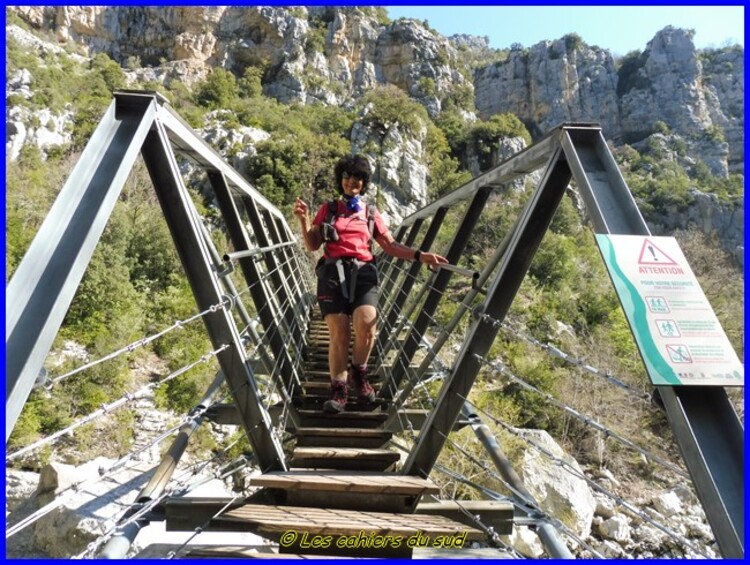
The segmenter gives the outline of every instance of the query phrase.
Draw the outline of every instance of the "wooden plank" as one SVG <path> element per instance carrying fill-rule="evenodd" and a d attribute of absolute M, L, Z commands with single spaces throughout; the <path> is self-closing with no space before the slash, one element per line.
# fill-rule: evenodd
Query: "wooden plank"
<path fill-rule="evenodd" d="M 228 558 L 261 559 L 320 559 L 320 555 L 284 553 L 284 554 L 278 553 L 278 550 L 269 546 L 257 548 L 253 547 L 248 548 L 240 546 L 200 546 L 190 549 L 184 556 L 188 558 Z M 326 559 L 344 559 L 348 557 L 343 555 L 339 556 L 327 555 Z M 159 556 L 162 557 L 167 553 L 165 552 Z"/>
<path fill-rule="evenodd" d="M 420 503 L 416 508 L 416 513 L 420 515 L 426 514 L 435 515 L 441 515 L 470 526 L 474 523 L 471 516 L 479 515 L 483 524 L 494 528 L 498 534 L 505 535 L 512 533 L 514 513 L 514 507 L 510 502 L 485 500 L 473 501 L 446 500 L 430 503 Z"/>
<path fill-rule="evenodd" d="M 332 414 L 326 413 L 321 410 L 298 410 L 298 414 L 300 415 L 301 427 L 341 427 L 374 428 L 381 427 L 387 416 L 385 413 L 376 410 L 371 412 L 352 412 L 346 411 L 336 414 Z"/>
<path fill-rule="evenodd" d="M 282 534 L 291 530 L 300 534 L 304 532 L 317 535 L 335 535 L 350 536 L 373 532 L 378 535 L 411 536 L 420 532 L 428 536 L 448 536 L 466 534 L 465 541 L 484 540 L 484 534 L 479 530 L 441 516 L 352 511 L 348 510 L 277 506 L 248 505 L 228 511 L 213 521 L 233 523 L 244 531 L 255 531 L 265 534 Z"/>
<path fill-rule="evenodd" d="M 305 427 L 377 427 L 383 423 L 379 420 L 374 421 L 357 420 L 358 416 L 349 419 L 347 412 L 334 415 L 323 414 L 318 411 L 308 411 L 307 414 L 320 413 L 320 418 L 309 418 L 301 423 Z M 429 411 L 416 409 L 407 409 L 398 411 L 398 417 L 393 419 L 387 429 L 394 432 L 398 433 L 403 431 L 404 423 L 408 420 L 415 431 L 420 430 L 427 418 Z M 213 405 L 208 411 L 210 419 L 224 425 L 242 425 L 235 405 Z M 279 403 L 269 407 L 269 412 L 274 422 L 277 421 L 284 408 L 283 404 Z M 452 431 L 457 431 L 470 424 L 467 418 L 460 416 Z"/>
<path fill-rule="evenodd" d="M 334 422 L 337 420 L 345 419 L 366 421 L 375 420 L 383 423 L 387 418 L 387 414 L 383 412 L 372 413 L 370 412 L 349 412 L 345 411 L 341 413 L 335 414 L 323 412 L 322 410 L 299 410 L 299 414 L 301 418 L 322 418 Z"/>
<path fill-rule="evenodd" d="M 328 395 L 330 388 L 330 378 L 327 372 L 316 375 L 308 372 L 306 374 L 307 379 L 301 382 L 302 388 L 309 394 L 315 394 L 315 393 Z M 380 389 L 380 383 L 371 383 L 373 389 L 378 390 Z M 350 394 L 354 392 L 351 389 Z"/>
<path fill-rule="evenodd" d="M 318 448 L 314 447 L 300 447 L 294 449 L 294 455 L 301 457 L 317 457 L 359 459 L 359 458 L 366 459 L 371 458 L 375 459 L 380 458 L 387 458 L 397 460 L 399 459 L 399 454 L 390 450 L 378 449 L 337 448 L 322 447 Z"/>
<path fill-rule="evenodd" d="M 376 494 L 387 494 L 417 496 L 431 494 L 439 494 L 440 488 L 428 479 L 391 473 L 323 473 L 301 472 L 274 472 L 250 478 L 250 485 L 289 490 L 301 490 L 310 489 L 337 492 L 350 492 Z"/>
<path fill-rule="evenodd" d="M 368 412 L 381 411 L 388 406 L 388 402 L 384 399 L 377 399 L 373 402 L 359 399 L 354 394 L 350 392 L 346 406 L 346 411 L 353 412 Z M 307 395 L 303 396 L 293 396 L 293 405 L 299 409 L 310 410 L 321 410 L 325 402 L 329 399 L 329 395 Z"/>
<path fill-rule="evenodd" d="M 394 433 L 376 428 L 298 428 L 296 432 L 296 446 L 301 447 L 349 447 L 372 448 L 382 448 L 391 438 Z"/>
<path fill-rule="evenodd" d="M 296 429 L 296 434 L 297 438 L 308 435 L 340 437 L 345 436 L 357 437 L 380 438 L 384 437 L 388 438 L 392 437 L 393 433 L 385 430 L 373 428 L 335 428 L 313 427 L 305 427 Z"/>
<path fill-rule="evenodd" d="M 399 454 L 388 450 L 380 449 L 349 448 L 313 447 L 296 447 L 293 452 L 290 464 L 292 468 L 340 469 L 355 470 L 382 471 L 390 469 L 400 458 Z"/>

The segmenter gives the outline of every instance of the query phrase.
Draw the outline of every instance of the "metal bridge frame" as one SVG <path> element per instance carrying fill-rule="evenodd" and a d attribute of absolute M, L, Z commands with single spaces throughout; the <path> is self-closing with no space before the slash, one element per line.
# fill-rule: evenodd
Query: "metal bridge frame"
<path fill-rule="evenodd" d="M 216 356 L 231 391 L 238 414 L 263 471 L 286 470 L 285 456 L 279 440 L 273 432 L 271 417 L 263 405 L 253 371 L 245 352 L 244 342 L 230 310 L 233 305 L 230 279 L 223 280 L 217 252 L 207 235 L 180 174 L 175 154 L 183 154 L 205 171 L 215 192 L 235 249 L 243 252 L 251 247 L 236 201 L 240 201 L 250 219 L 256 239 L 262 246 L 295 242 L 282 214 L 235 171 L 178 116 L 158 93 L 138 91 L 118 91 L 6 289 L 6 443 L 29 395 L 139 151 L 144 160 L 200 311 L 215 308 L 203 318 L 211 341 L 216 350 L 226 345 Z M 309 316 L 308 299 L 299 277 L 290 277 L 288 249 L 284 248 L 285 264 L 280 267 L 271 253 L 262 253 L 280 295 L 278 299 L 270 295 L 252 256 L 238 260 L 257 304 L 269 305 L 258 312 L 277 363 L 273 375 L 277 383 L 299 383 L 299 375 L 290 350 L 304 346 L 303 331 L 290 320 L 294 313 L 290 308 L 280 313 L 278 303 L 295 305 L 301 320 Z M 286 408 L 292 424 L 298 421 L 297 411 L 290 402 Z M 280 332 L 276 319 L 284 319 Z"/>
<path fill-rule="evenodd" d="M 543 177 L 516 224 L 483 304 L 476 312 L 500 321 L 504 319 L 571 179 L 575 179 L 596 234 L 651 235 L 597 124 L 563 124 L 537 143 L 470 182 L 405 219 L 399 233 L 404 234 L 411 225 L 414 232 L 426 218 L 437 216 L 459 201 L 477 198 L 490 187 L 503 185 L 546 165 Z M 658 390 L 677 443 L 724 557 L 744 557 L 744 429 L 723 388 L 707 386 L 658 386 Z M 463 407 L 480 369 L 480 359 L 487 355 L 499 329 L 493 324 L 477 316 L 444 384 L 433 409 L 403 467 L 402 473 L 428 477 Z M 395 321 L 403 302 L 397 298 L 384 315 Z M 399 360 L 399 367 L 409 366 L 410 356 Z M 469 210 L 459 231 L 469 221 Z M 396 379 L 404 374 L 393 369 Z M 451 272 L 443 271 L 445 279 Z M 392 378 L 391 386 L 399 384 Z"/>
<path fill-rule="evenodd" d="M 203 311 L 224 303 L 203 318 L 219 362 L 235 401 L 235 407 L 263 471 L 286 470 L 285 457 L 246 356 L 243 338 L 229 309 L 234 304 L 231 280 L 224 280 L 216 249 L 205 231 L 179 173 L 175 153 L 186 156 L 204 170 L 214 190 L 234 247 L 239 253 L 253 250 L 253 243 L 282 250 L 282 262 L 269 252 L 261 253 L 279 298 L 270 292 L 251 253 L 238 260 L 255 303 L 269 306 L 258 313 L 275 360 L 274 382 L 291 394 L 300 381 L 292 351 L 300 358 L 305 338 L 302 326 L 309 317 L 309 297 L 302 281 L 291 275 L 290 264 L 298 259 L 286 245 L 295 241 L 282 214 L 233 170 L 174 113 L 157 93 L 118 92 L 7 287 L 6 334 L 6 442 L 27 399 L 139 151 L 143 156 L 199 308 Z M 503 321 L 571 179 L 575 180 L 597 234 L 651 235 L 596 124 L 563 124 L 537 143 L 409 217 L 396 232 L 398 241 L 415 242 L 425 220 L 431 220 L 419 249 L 431 248 L 449 208 L 460 201 L 472 200 L 446 253 L 450 262 L 457 262 L 492 190 L 545 166 L 543 178 L 502 246 L 498 270 L 432 410 L 401 472 L 427 478 L 457 421 L 480 368 L 479 359 L 487 355 L 499 329 L 480 315 Z M 658 391 L 677 442 L 724 557 L 744 557 L 744 430 L 723 388 L 700 386 L 679 387 L 659 386 Z M 391 398 L 405 376 L 452 272 L 438 269 L 423 287 L 424 305 L 411 326 L 381 394 Z M 387 320 L 377 340 L 380 351 L 395 346 L 405 318 L 401 312 L 420 265 L 414 264 L 381 314 Z M 384 290 L 394 289 L 398 270 L 393 259 L 383 262 Z M 285 403 L 293 426 L 298 419 L 293 404 Z M 252 226 L 254 243 L 246 229 L 242 213 Z M 426 368 L 425 363 L 411 376 L 419 378 Z M 294 305 L 282 311 L 280 304 Z"/>

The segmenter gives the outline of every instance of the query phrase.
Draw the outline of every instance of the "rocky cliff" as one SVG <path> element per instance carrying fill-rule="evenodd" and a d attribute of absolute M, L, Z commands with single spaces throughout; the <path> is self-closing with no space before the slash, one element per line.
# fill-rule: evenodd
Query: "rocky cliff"
<path fill-rule="evenodd" d="M 563 121 L 593 121 L 602 123 L 605 136 L 618 142 L 634 143 L 655 132 L 654 125 L 660 121 L 690 142 L 690 150 L 704 159 L 716 174 L 726 174 L 726 170 L 743 170 L 744 50 L 738 47 L 700 53 L 694 46 L 692 31 L 668 27 L 659 32 L 641 52 L 633 52 L 617 62 L 606 49 L 587 46 L 575 33 L 526 48 L 514 46 L 505 61 L 480 68 L 472 75 L 455 49 L 487 51 L 486 41 L 465 35 L 447 39 L 415 20 L 389 22 L 373 8 L 183 7 L 58 7 L 20 7 L 14 9 L 31 27 L 52 33 L 61 42 L 72 41 L 88 53 L 104 52 L 124 66 L 142 69 L 143 75 L 165 66 L 171 70 L 159 76 L 164 82 L 177 78 L 189 83 L 203 77 L 212 67 L 222 66 L 240 75 L 248 65 L 265 68 L 264 93 L 285 102 L 348 105 L 376 84 L 394 84 L 427 107 L 431 118 L 439 114 L 448 99 L 470 93 L 482 118 L 501 112 L 512 112 L 521 118 L 536 138 Z M 724 136 L 706 138 L 705 131 L 720 129 Z"/>
<path fill-rule="evenodd" d="M 362 95 L 378 85 L 395 85 L 424 106 L 433 120 L 449 107 L 467 123 L 503 112 L 517 115 L 536 139 L 561 122 L 601 122 L 605 137 L 617 144 L 635 144 L 660 131 L 683 139 L 688 158 L 705 163 L 713 175 L 726 178 L 730 172 L 744 172 L 744 50 L 740 47 L 703 51 L 696 50 L 690 31 L 668 27 L 660 31 L 643 49 L 616 60 L 608 50 L 586 45 L 575 33 L 526 48 L 514 44 L 503 59 L 501 51 L 494 54 L 495 63 L 470 69 L 469 62 L 490 59 L 487 40 L 464 35 L 447 39 L 415 19 L 390 22 L 383 9 L 352 7 L 343 8 L 80 6 L 10 8 L 28 27 L 88 56 L 103 51 L 125 68 L 132 80 L 155 80 L 167 85 L 175 79 L 191 86 L 218 66 L 241 76 L 249 66 L 261 69 L 263 93 L 285 103 L 322 104 L 353 108 Z M 395 128 L 391 145 L 397 148 L 380 158 L 387 213 L 395 219 L 425 203 L 428 179 L 421 139 L 405 136 Z M 12 110 L 8 115 L 10 152 L 16 156 L 25 137 L 48 144 L 65 135 L 40 129 L 25 131 L 22 110 Z M 357 126 L 350 140 L 354 148 L 364 148 L 373 134 Z M 12 76 L 8 88 L 29 89 L 32 77 Z M 71 121 L 72 116 L 50 116 L 44 123 Z M 473 163 L 472 155 L 462 155 L 462 163 Z M 409 170 L 408 183 L 398 177 Z"/>
<path fill-rule="evenodd" d="M 525 122 L 535 136 L 542 134 L 561 122 L 601 122 L 605 137 L 620 143 L 633 143 L 650 136 L 660 121 L 687 141 L 689 152 L 705 161 L 714 174 L 726 176 L 729 168 L 736 171 L 743 170 L 744 55 L 742 49 L 730 49 L 718 52 L 700 53 L 695 48 L 690 31 L 666 27 L 653 38 L 642 53 L 632 53 L 617 63 L 607 50 L 584 45 L 573 35 L 554 41 L 542 42 L 528 49 L 511 50 L 508 60 L 477 70 L 474 77 L 477 110 L 482 118 L 500 112 L 512 112 Z M 723 136 L 705 135 L 717 128 L 723 131 Z"/>

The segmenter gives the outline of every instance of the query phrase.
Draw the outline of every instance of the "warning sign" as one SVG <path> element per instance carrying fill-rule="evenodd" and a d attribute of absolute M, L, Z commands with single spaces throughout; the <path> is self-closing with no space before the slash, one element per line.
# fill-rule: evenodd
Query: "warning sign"
<path fill-rule="evenodd" d="M 685 271 L 681 266 L 651 240 L 654 238 L 645 238 L 642 243 L 638 261 L 638 273 L 648 275 L 653 274 L 674 275 L 684 275 Z"/>
<path fill-rule="evenodd" d="M 673 260 L 649 239 L 647 237 L 643 242 L 638 263 L 641 265 L 677 265 L 677 263 Z"/>
<path fill-rule="evenodd" d="M 597 242 L 638 346 L 653 385 L 695 385 L 740 386 L 744 385 L 744 366 L 740 362 L 675 239 L 670 237 L 609 235 L 598 234 Z"/>

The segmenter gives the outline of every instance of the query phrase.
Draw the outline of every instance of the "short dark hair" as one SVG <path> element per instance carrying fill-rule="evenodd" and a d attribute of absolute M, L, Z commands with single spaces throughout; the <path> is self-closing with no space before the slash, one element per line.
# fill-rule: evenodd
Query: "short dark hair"
<path fill-rule="evenodd" d="M 334 172 L 336 186 L 339 193 L 343 194 L 342 183 L 343 172 L 345 172 L 357 174 L 363 178 L 363 184 L 361 194 L 364 195 L 367 190 L 371 175 L 371 170 L 368 159 L 359 153 L 354 155 L 347 155 L 341 158 L 335 165 Z"/>

